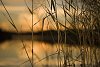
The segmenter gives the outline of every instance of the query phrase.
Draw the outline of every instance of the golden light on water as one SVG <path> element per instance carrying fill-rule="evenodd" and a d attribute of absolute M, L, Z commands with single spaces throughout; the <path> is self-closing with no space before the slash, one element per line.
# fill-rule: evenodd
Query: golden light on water
<path fill-rule="evenodd" d="M 98 38 L 94 36 L 99 36 L 97 29 L 93 29 L 97 27 L 99 29 L 98 24 L 97 26 L 98 23 L 94 21 L 94 16 L 92 16 L 91 12 L 89 12 L 84 3 L 76 2 L 80 0 L 76 0 L 74 3 L 74 0 L 68 0 L 69 3 L 65 2 L 66 0 L 33 0 L 34 1 L 33 6 L 33 13 L 31 12 L 32 10 L 32 0 L 27 0 L 26 0 L 26 4 L 24 0 L 2 0 L 4 4 L 0 3 L 0 67 L 12 67 L 20 65 L 22 67 L 31 67 L 29 60 L 33 62 L 31 63 L 34 63 L 34 67 L 37 65 L 36 67 L 49 67 L 47 66 L 53 67 L 61 65 L 66 67 L 66 64 L 70 66 L 70 64 L 74 64 L 78 67 L 83 64 L 90 65 L 98 65 L 100 62 L 100 53 L 99 55 L 100 48 L 98 48 L 99 38 Z M 20 32 L 22 33 L 17 34 L 16 31 L 16 27 L 19 33 Z M 9 22 L 9 20 L 12 21 L 13 19 L 14 23 Z M 41 33 L 43 31 L 43 38 Z M 33 36 L 31 32 L 33 31 L 33 34 Z M 94 12 L 96 11 L 93 8 Z M 44 31 L 45 30 L 50 30 L 48 31 Z M 85 14 L 87 15 L 85 18 Z M 96 25 L 93 23 L 97 23 Z M 96 18 L 98 19 L 97 15 Z M 87 28 L 84 30 L 82 29 Z M 36 33 L 34 33 L 34 32 L 38 32 Z M 99 12 L 98 10 L 97 13 Z M 32 17 L 33 14 L 33 19 Z M 9 31 L 11 32 L 6 32 Z M 41 31 L 39 32 L 36 31 Z M 33 53 L 32 51 L 33 48 Z M 5 4 L 5 8 L 4 6 Z M 85 10 L 86 8 L 86 12 Z M 65 10 L 65 14 L 64 12 Z M 93 43 L 92 41 L 93 39 Z"/>
<path fill-rule="evenodd" d="M 25 52 L 25 48 L 24 50 L 22 43 L 18 40 L 14 40 L 16 41 L 12 41 L 6 42 L 1 44 L 0 49 L 0 53 L 2 53 L 2 55 L 0 55 L 0 61 L 0 65 L 18 65 L 22 63 L 24 63 L 20 66 L 26 65 L 30 62 L 26 60 L 28 60 L 27 54 Z M 56 55 L 57 49 L 57 44 L 52 45 L 47 43 L 39 42 L 34 41 L 34 63 L 37 63 L 34 65 L 46 65 L 44 64 L 53 65 L 57 65 L 57 53 Z M 72 53 L 73 54 L 71 54 L 73 58 L 73 59 L 76 59 L 78 55 L 79 57 L 80 55 L 80 47 L 75 47 L 67 46 L 67 47 L 70 52 L 71 49 Z M 24 41 L 25 46 L 27 50 L 29 56 L 31 59 L 31 53 L 32 55 L 31 50 L 31 41 Z M 76 66 L 77 65 L 81 64 L 80 56 L 78 61 L 77 59 L 75 62 Z M 66 50 L 66 49 L 62 49 L 62 47 L 62 45 L 60 49 L 64 50 L 65 52 Z M 62 60 L 63 60 L 63 56 L 64 56 L 62 52 L 61 54 L 62 54 L 61 58 L 62 56 Z M 65 46 L 63 46 L 63 48 L 65 48 Z M 48 58 L 45 57 L 49 56 L 48 57 Z M 3 59 L 1 59 L 2 56 Z M 74 60 L 73 60 L 72 62 L 74 62 Z M 90 48 L 89 46 L 88 49 Z M 99 54 L 99 49 L 98 52 Z M 71 58 L 69 59 L 71 60 Z M 60 44 L 59 45 L 60 47 Z M 46 59 L 43 59 L 44 58 Z M 28 62 L 25 62 L 26 61 Z"/>

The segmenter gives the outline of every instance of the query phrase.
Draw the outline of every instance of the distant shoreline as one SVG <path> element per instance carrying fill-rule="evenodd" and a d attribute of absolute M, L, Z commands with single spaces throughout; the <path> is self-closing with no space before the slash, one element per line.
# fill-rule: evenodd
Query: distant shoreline
<path fill-rule="evenodd" d="M 91 45 L 91 43 L 96 44 L 94 45 L 99 46 L 100 44 L 100 37 L 99 39 L 100 35 L 98 33 L 98 36 L 96 32 L 98 31 L 94 30 L 93 31 L 89 30 L 91 31 L 87 30 L 79 30 L 82 35 L 81 34 L 81 38 L 79 37 L 80 35 L 78 32 L 78 30 L 71 29 L 69 30 L 64 31 L 66 30 L 59 30 L 60 33 L 59 34 L 60 34 L 59 38 L 59 40 L 60 38 L 59 43 L 65 43 L 65 41 L 67 45 L 68 44 L 72 44 L 72 45 L 76 44 L 80 44 L 80 40 L 82 45 L 83 43 L 84 45 L 84 42 L 89 45 Z M 50 43 L 52 44 L 57 43 L 58 43 L 58 35 L 58 31 L 54 30 L 47 30 L 47 31 L 33 32 L 34 38 L 34 40 L 39 41 Z M 19 35 L 19 39 L 20 38 L 24 40 L 31 40 L 31 37 L 32 33 L 30 32 L 23 33 L 22 31 L 22 33 L 10 32 L 0 30 L 0 42 L 2 42 L 6 40 L 13 40 L 14 38 L 18 38 Z M 66 41 L 65 40 L 65 35 L 66 37 Z M 86 32 L 88 33 L 83 33 Z M 89 34 L 88 36 L 86 35 Z M 82 39 L 85 38 L 84 40 Z M 93 41 L 95 42 L 92 42 Z"/>

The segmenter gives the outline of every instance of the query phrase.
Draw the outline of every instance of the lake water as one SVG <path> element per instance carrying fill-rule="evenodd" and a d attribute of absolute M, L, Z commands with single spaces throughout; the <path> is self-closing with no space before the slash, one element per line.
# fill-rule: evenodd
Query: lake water
<path fill-rule="evenodd" d="M 58 67 L 58 65 L 64 67 L 65 63 L 64 65 L 64 62 L 68 63 L 66 64 L 71 66 L 68 67 L 72 66 L 70 67 L 81 67 L 82 63 L 84 63 L 85 61 L 86 67 L 91 67 L 95 65 L 98 65 L 100 62 L 100 49 L 96 47 L 82 46 L 70 46 L 66 44 L 67 45 L 61 44 L 51 44 L 37 41 L 33 41 L 34 49 L 33 47 L 34 52 L 34 56 L 33 54 L 34 60 L 34 67 Z M 31 67 L 31 65 L 29 61 L 28 57 L 23 46 L 22 42 L 19 40 L 10 40 L 8 41 L 7 41 L 0 43 L 0 67 Z M 26 42 L 26 40 L 23 42 L 30 58 L 32 57 L 31 48 L 31 46 L 32 42 L 28 40 Z"/>

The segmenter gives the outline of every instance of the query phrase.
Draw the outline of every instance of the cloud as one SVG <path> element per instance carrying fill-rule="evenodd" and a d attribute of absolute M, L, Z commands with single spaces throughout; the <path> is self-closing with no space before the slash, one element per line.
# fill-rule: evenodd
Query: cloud
<path fill-rule="evenodd" d="M 26 9 L 26 7 L 24 6 L 19 6 L 21 7 L 17 6 L 6 6 L 7 10 L 10 11 L 14 11 L 12 12 L 17 11 L 25 11 Z M 5 11 L 4 7 L 2 6 L 0 6 L 0 11 Z"/>
<path fill-rule="evenodd" d="M 23 1 L 25 0 L 2 0 L 4 4 L 10 6 L 8 5 L 15 6 L 25 6 L 25 1 L 27 2 L 27 4 L 31 5 L 30 4 L 33 2 L 31 0 L 27 0 Z M 45 3 L 46 0 L 33 0 L 34 5 L 33 3 L 33 5 L 36 6 L 40 4 L 41 2 L 41 4 Z M 0 4 L 1 6 L 1 2 Z"/>

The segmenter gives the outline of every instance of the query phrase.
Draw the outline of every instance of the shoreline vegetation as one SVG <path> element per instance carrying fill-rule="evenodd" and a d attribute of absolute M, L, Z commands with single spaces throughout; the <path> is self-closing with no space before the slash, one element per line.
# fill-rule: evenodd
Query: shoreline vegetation
<path fill-rule="evenodd" d="M 3 0 L 0 0 L 1 4 L 5 11 L 6 12 L 2 14 L 6 17 L 5 14 L 9 17 L 6 18 L 12 26 L 16 31 L 16 33 L 14 32 L 8 32 L 0 30 L 0 40 L 1 42 L 8 39 L 10 40 L 14 38 L 17 39 L 19 38 L 20 39 L 23 46 L 28 59 L 29 64 L 30 62 L 31 67 L 35 67 L 34 61 L 35 63 L 35 56 L 39 57 L 36 55 L 38 54 L 34 54 L 34 40 L 47 42 L 53 44 L 53 43 L 57 43 L 56 48 L 57 49 L 55 53 L 56 55 L 57 63 L 57 67 L 76 67 L 77 64 L 76 63 L 78 60 L 80 67 L 99 67 L 100 65 L 100 50 L 98 47 L 99 45 L 100 47 L 100 8 L 100 1 L 98 0 L 59 0 L 59 2 L 58 4 L 58 0 L 46 0 L 47 4 L 40 4 L 44 11 L 45 15 L 42 19 L 41 17 L 42 25 L 41 23 L 42 28 L 40 32 L 34 32 L 34 28 L 36 24 L 40 22 L 36 22 L 35 24 L 33 24 L 34 20 L 33 20 L 34 11 L 34 6 L 33 4 L 34 0 L 29 1 L 32 3 L 28 3 L 28 1 L 26 0 L 22 1 L 24 2 L 27 9 L 31 15 L 31 17 L 32 19 L 30 20 L 32 25 L 30 28 L 31 32 L 21 33 L 19 32 L 15 23 L 17 23 L 13 20 L 11 15 L 7 9 L 5 4 L 4 4 Z M 62 45 L 64 44 L 59 45 L 60 43 L 76 45 L 80 45 L 79 48 L 79 55 L 78 55 L 74 57 L 73 51 L 74 52 L 72 47 L 64 46 Z M 50 20 L 48 19 L 53 20 L 50 22 L 54 23 L 55 27 L 56 30 L 50 30 L 44 31 L 44 27 L 47 22 L 46 20 Z M 31 46 L 31 57 L 30 57 L 24 42 L 23 40 L 26 38 L 29 39 L 32 41 Z M 62 23 L 59 18 L 59 13 L 58 9 L 60 8 L 62 10 L 63 14 L 63 19 L 64 22 Z M 54 55 L 48 55 L 46 52 L 45 55 L 46 56 L 45 60 L 49 61 L 48 58 Z M 67 27 L 67 24 L 69 24 L 71 28 L 71 29 Z M 65 28 L 63 29 L 65 30 L 60 30 L 61 27 Z M 42 62 L 40 58 L 38 62 Z M 23 64 L 26 64 L 27 59 Z M 30 4 L 31 6 L 27 5 Z M 87 46 L 88 44 L 90 47 Z M 85 47 L 86 44 L 87 47 Z M 42 60 L 44 59 L 43 57 Z M 96 45 L 97 47 L 95 47 Z M 49 67 L 48 65 L 47 67 Z M 49 27 L 49 24 L 48 25 Z"/>
<path fill-rule="evenodd" d="M 82 30 L 70 29 L 68 30 L 64 31 L 66 30 L 59 30 L 60 34 L 60 43 L 63 43 L 71 45 L 79 45 L 80 44 L 80 40 L 79 35 L 81 35 L 77 32 L 80 31 L 78 32 L 83 33 L 85 34 L 82 34 L 81 39 L 81 44 L 84 44 L 83 40 L 84 41 L 83 39 L 85 35 L 87 35 L 86 33 L 83 32 L 88 32 L 88 36 L 89 37 L 85 37 L 86 39 L 85 38 L 86 42 L 85 40 L 86 44 L 87 45 L 92 46 L 96 46 L 98 47 L 99 46 L 100 48 L 99 44 L 100 44 L 99 40 L 100 38 L 97 37 L 100 37 L 100 35 L 97 34 L 98 30 Z M 33 32 L 33 36 L 34 34 L 33 40 L 40 41 L 48 43 L 53 44 L 57 43 L 58 37 L 57 39 L 58 34 L 56 30 L 49 30 L 45 31 Z M 7 40 L 19 39 L 26 40 L 31 40 L 31 36 L 32 36 L 31 32 L 22 32 L 18 33 L 14 32 L 10 32 L 4 31 L 0 29 L 0 42 Z M 66 35 L 66 43 L 64 42 L 65 40 L 64 41 L 65 36 Z M 92 45 L 90 44 L 94 41 L 94 45 L 92 43 Z M 94 39 L 93 41 L 92 38 Z M 66 34 L 64 33 L 66 32 Z"/>

